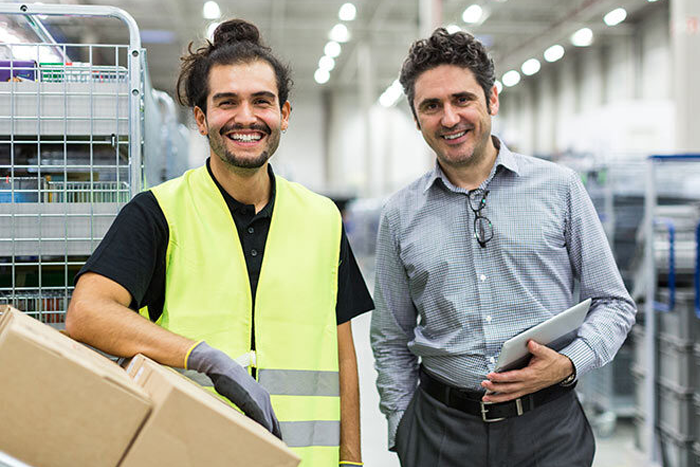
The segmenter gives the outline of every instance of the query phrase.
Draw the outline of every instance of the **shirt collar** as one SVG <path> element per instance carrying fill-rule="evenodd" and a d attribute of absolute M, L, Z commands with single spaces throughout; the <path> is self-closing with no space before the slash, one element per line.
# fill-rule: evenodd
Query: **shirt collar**
<path fill-rule="evenodd" d="M 486 181 L 488 183 L 495 175 L 499 167 L 503 167 L 519 176 L 519 167 L 515 156 L 501 140 L 494 135 L 491 135 L 493 142 L 498 152 L 496 160 L 489 176 Z M 435 167 L 429 174 L 424 188 L 424 192 L 434 185 L 438 179 L 447 187 L 452 187 L 457 190 L 459 189 L 454 187 L 445 174 L 436 159 Z"/>
<path fill-rule="evenodd" d="M 271 191 L 270 198 L 266 206 L 261 211 L 256 214 L 256 217 L 271 217 L 272 215 L 276 194 L 276 182 L 274 173 L 271 164 L 268 164 L 268 172 L 271 182 Z M 253 205 L 247 205 L 233 198 L 220 184 L 213 175 L 210 164 L 210 158 L 207 158 L 206 163 L 207 171 L 221 193 L 225 200 L 230 202 L 233 207 L 244 209 Z"/>

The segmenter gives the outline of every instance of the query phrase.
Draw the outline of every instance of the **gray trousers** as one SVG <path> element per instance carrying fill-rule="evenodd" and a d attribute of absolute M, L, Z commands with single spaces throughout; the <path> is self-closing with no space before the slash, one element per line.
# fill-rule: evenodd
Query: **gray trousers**
<path fill-rule="evenodd" d="M 480 418 L 446 406 L 418 388 L 399 425 L 396 438 L 396 451 L 403 467 L 588 467 L 592 465 L 595 449 L 595 442 L 591 428 L 574 391 L 569 392 L 559 398 L 523 415 L 492 423 L 484 423 Z"/>

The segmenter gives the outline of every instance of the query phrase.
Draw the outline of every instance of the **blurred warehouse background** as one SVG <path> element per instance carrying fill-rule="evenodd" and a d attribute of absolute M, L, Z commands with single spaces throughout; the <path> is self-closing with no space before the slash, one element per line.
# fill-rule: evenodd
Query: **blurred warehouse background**
<path fill-rule="evenodd" d="M 439 26 L 470 31 L 489 47 L 496 66 L 501 104 L 493 129 L 513 150 L 576 168 L 597 208 L 625 282 L 639 305 L 638 323 L 613 363 L 585 377 L 577 389 L 594 425 L 599 444 L 597 467 L 655 465 L 682 467 L 700 466 L 700 315 L 698 246 L 700 237 L 700 8 L 698 0 L 415 0 L 258 0 L 249 2 L 186 0 L 46 0 L 44 4 L 9 2 L 0 7 L 0 299 L 60 328 L 72 288 L 72 278 L 99 242 L 121 205 L 137 192 L 202 164 L 208 154 L 208 142 L 198 134 L 189 111 L 175 104 L 175 86 L 181 58 L 191 40 L 200 45 L 223 19 L 241 17 L 258 25 L 275 53 L 293 66 L 292 121 L 272 162 L 276 172 L 333 198 L 343 210 L 350 241 L 371 289 L 377 224 L 383 200 L 433 166 L 434 157 L 417 130 L 396 77 L 410 44 Z M 368 335 L 369 315 L 354 321 L 362 383 L 365 465 L 398 466 L 395 454 L 386 452 L 385 423 L 379 412 Z"/>

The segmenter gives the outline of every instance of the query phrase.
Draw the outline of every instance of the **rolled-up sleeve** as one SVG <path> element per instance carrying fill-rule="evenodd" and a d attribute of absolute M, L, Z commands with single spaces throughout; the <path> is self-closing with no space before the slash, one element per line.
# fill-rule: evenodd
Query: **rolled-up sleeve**
<path fill-rule="evenodd" d="M 577 174 L 573 173 L 569 182 L 569 194 L 566 233 L 566 241 L 572 268 L 581 285 L 581 300 L 591 298 L 592 302 L 590 310 L 575 340 L 560 352 L 572 360 L 579 376 L 589 371 L 602 366 L 610 362 L 623 343 L 635 320 L 636 306 L 626 290 L 596 211 Z"/>
<path fill-rule="evenodd" d="M 371 343 L 375 359 L 375 367 L 378 373 L 377 386 L 380 396 L 380 409 L 388 418 L 388 446 L 392 450 L 398 424 L 415 391 L 418 380 L 418 358 L 408 350 L 408 343 L 413 339 L 417 318 L 417 312 L 410 294 L 408 278 L 400 256 L 399 244 L 396 240 L 394 222 L 398 222 L 398 216 L 392 216 L 391 209 L 385 206 L 381 219 L 378 232 L 376 256 L 375 303 L 371 326 Z"/>

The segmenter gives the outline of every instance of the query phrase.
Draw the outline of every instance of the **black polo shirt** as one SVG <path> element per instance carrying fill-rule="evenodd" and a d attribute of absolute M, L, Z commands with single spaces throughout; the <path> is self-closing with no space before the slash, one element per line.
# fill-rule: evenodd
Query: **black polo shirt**
<path fill-rule="evenodd" d="M 85 272 L 94 272 L 113 280 L 128 290 L 132 297 L 130 308 L 137 310 L 148 305 L 150 319 L 155 322 L 162 314 L 165 296 L 165 262 L 169 231 L 166 219 L 155 197 L 150 190 L 137 195 L 123 207 L 100 244 L 76 276 L 76 281 Z M 254 301 L 268 233 L 275 201 L 274 175 L 270 166 L 269 171 L 273 187 L 269 203 L 256 215 L 254 206 L 241 203 L 229 195 L 221 186 L 213 175 L 207 159 L 207 169 L 223 196 L 235 222 L 246 262 L 252 295 Z M 351 249 L 343 227 L 340 249 L 336 311 L 337 324 L 341 324 L 375 307 Z"/>

